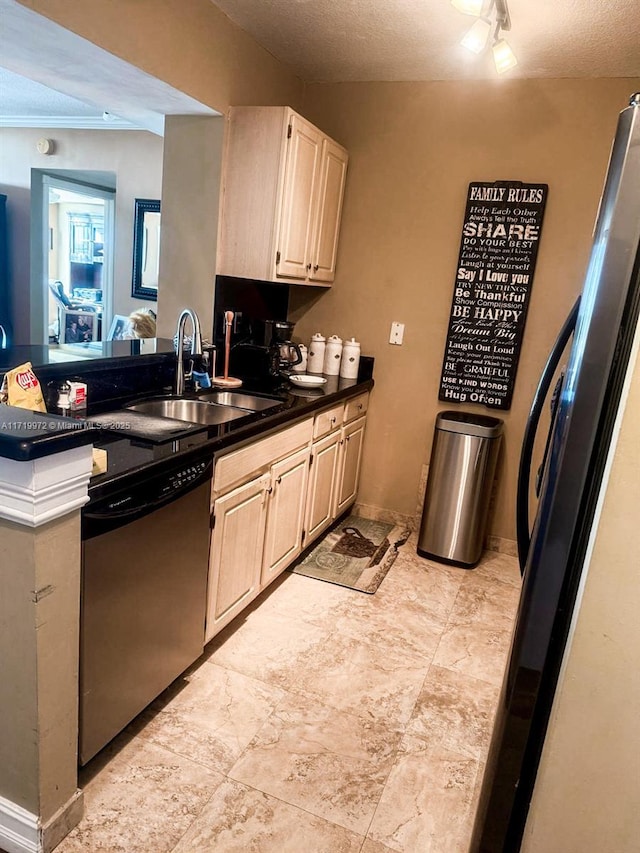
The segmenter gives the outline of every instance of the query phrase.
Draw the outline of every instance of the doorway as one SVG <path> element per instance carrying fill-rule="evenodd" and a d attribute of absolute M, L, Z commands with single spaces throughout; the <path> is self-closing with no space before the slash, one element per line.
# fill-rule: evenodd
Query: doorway
<path fill-rule="evenodd" d="M 77 179 L 66 172 L 64 177 L 32 170 L 32 281 L 31 340 L 46 344 L 61 344 L 101 342 L 105 338 L 113 311 L 113 282 L 115 189 L 82 180 L 88 173 L 78 173 Z"/>

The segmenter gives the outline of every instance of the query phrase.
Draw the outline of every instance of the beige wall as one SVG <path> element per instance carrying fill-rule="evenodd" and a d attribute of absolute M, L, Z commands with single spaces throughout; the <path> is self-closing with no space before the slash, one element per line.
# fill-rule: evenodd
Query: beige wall
<path fill-rule="evenodd" d="M 437 403 L 438 387 L 468 185 L 471 181 L 514 180 L 549 183 L 548 200 L 512 409 L 505 414 L 506 441 L 492 532 L 500 537 L 515 538 L 514 512 L 515 488 L 521 440 L 533 392 L 550 347 L 582 285 L 593 226 L 618 113 L 640 80 L 558 80 L 371 84 L 309 85 L 303 113 L 349 149 L 350 157 L 336 282 L 322 297 L 298 287 L 291 319 L 297 320 L 296 334 L 303 341 L 316 331 L 359 339 L 364 353 L 377 358 L 359 502 L 407 514 L 414 513 L 421 466 L 428 461 L 436 412 L 454 406 Z M 405 342 L 401 348 L 387 344 L 392 320 L 406 323 Z M 491 413 L 487 408 L 464 405 L 459 409 Z"/>
<path fill-rule="evenodd" d="M 163 183 L 163 206 L 157 335 L 172 338 L 176 330 L 177 319 L 182 309 L 189 307 L 196 311 L 200 320 L 203 337 L 212 341 L 217 226 L 218 222 L 223 133 L 225 120 L 221 117 L 176 116 L 167 118 L 165 130 L 165 169 Z"/>
<path fill-rule="evenodd" d="M 637 712 L 640 707 L 640 623 L 637 616 L 640 599 L 640 574 L 638 570 L 637 536 L 629 535 L 637 529 L 640 507 L 640 367 L 636 352 L 635 368 L 598 527 L 571 643 L 567 652 L 544 747 L 522 849 L 524 853 L 583 853 L 588 850 L 603 853 L 632 853 L 637 850 L 640 837 L 640 731 Z"/>
<path fill-rule="evenodd" d="M 134 198 L 160 198 L 162 183 L 163 139 L 146 131 L 112 131 L 22 128 L 1 128 L 0 133 L 0 191 L 7 195 L 8 226 L 10 237 L 10 274 L 15 297 L 16 337 L 18 343 L 29 343 L 30 208 L 31 169 L 74 170 L 113 172 L 116 178 L 115 248 L 113 312 L 127 315 L 136 307 L 152 304 L 131 298 Z M 37 153 L 36 143 L 44 134 L 55 141 L 55 154 L 48 156 Z"/>

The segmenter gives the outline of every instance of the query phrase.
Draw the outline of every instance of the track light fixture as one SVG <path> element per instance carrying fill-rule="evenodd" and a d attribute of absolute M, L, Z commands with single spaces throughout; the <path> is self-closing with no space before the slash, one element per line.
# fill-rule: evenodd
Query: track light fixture
<path fill-rule="evenodd" d="M 467 49 L 474 53 L 479 54 L 483 52 L 487 46 L 492 29 L 494 29 L 492 50 L 496 71 L 501 74 L 506 72 L 517 65 L 517 59 L 507 41 L 501 37 L 501 31 L 509 31 L 511 27 L 511 20 L 506 0 L 451 0 L 452 5 L 461 12 L 478 18 L 461 40 L 461 44 Z"/>
<path fill-rule="evenodd" d="M 452 5 L 459 11 L 465 14 L 471 15 L 479 17 L 482 15 L 483 9 L 487 4 L 486 0 L 451 0 Z"/>

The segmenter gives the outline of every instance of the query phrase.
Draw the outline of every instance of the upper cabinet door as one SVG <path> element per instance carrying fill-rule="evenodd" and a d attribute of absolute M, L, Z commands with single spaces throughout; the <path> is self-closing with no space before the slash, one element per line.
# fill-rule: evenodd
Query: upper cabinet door
<path fill-rule="evenodd" d="M 314 243 L 311 255 L 311 267 L 308 278 L 312 281 L 333 282 L 335 275 L 337 250 L 348 158 L 347 151 L 326 136 L 322 141 L 322 148 L 320 162 L 320 175 L 314 232 Z"/>
<path fill-rule="evenodd" d="M 328 287 L 334 279 L 338 234 L 347 160 L 347 152 L 317 128 L 288 107 L 231 107 L 228 116 L 222 179 L 222 189 L 217 257 L 217 274 L 259 280 Z"/>
<path fill-rule="evenodd" d="M 288 133 L 279 235 L 277 242 L 279 255 L 276 265 L 276 277 L 305 279 L 309 276 L 311 261 L 312 229 L 314 224 L 314 200 L 317 194 L 320 158 L 322 150 L 322 136 L 317 129 L 299 116 L 291 112 Z"/>

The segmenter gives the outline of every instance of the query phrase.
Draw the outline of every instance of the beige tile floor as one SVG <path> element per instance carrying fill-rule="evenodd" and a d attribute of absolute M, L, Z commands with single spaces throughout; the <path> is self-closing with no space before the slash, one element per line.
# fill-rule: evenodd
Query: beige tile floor
<path fill-rule="evenodd" d="M 519 591 L 516 559 L 490 551 L 472 572 L 419 559 L 411 537 L 375 595 L 371 596 L 286 572 L 270 591 L 212 642 L 201 659 L 80 774 L 85 796 L 85 815 L 79 826 L 56 848 L 56 853 L 302 853 L 386 853 L 462 853 L 467 850 L 499 691 L 506 661 Z"/>

